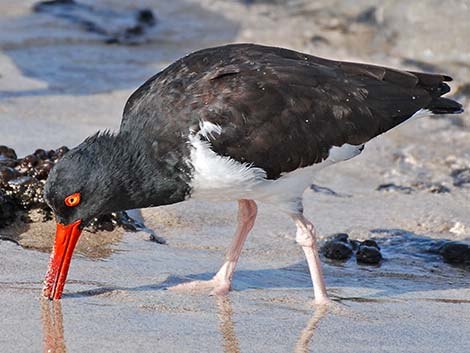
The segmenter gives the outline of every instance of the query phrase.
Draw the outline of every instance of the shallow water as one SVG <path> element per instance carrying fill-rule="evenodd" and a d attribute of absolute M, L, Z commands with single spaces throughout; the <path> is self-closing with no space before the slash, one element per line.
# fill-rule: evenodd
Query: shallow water
<path fill-rule="evenodd" d="M 147 3 L 151 5 L 158 22 L 148 29 L 143 44 L 116 45 L 103 43 L 100 36 L 84 29 L 62 16 L 51 13 L 32 13 L 25 9 L 25 13 L 21 16 L 3 18 L 0 24 L 0 45 L 3 51 L 26 76 L 48 84 L 44 89 L 13 91 L 0 89 L 0 98 L 8 98 L 20 96 L 53 94 L 70 95 L 83 95 L 125 89 L 133 89 L 155 73 L 164 65 L 201 46 L 209 46 L 215 42 L 228 42 L 235 36 L 237 28 L 234 23 L 194 4 L 179 0 L 168 3 L 142 2 L 135 5 L 113 2 L 109 5 L 105 2 L 98 3 L 83 1 L 78 2 L 84 4 L 90 3 L 90 8 L 95 9 L 97 14 L 93 20 L 104 27 L 117 28 L 123 27 L 120 23 L 114 24 L 110 19 L 117 19 L 116 11 L 120 17 L 131 17 Z"/>
<path fill-rule="evenodd" d="M 15 3 L 4 1 L 0 3 L 4 15 L 0 19 L 0 62 L 1 68 L 0 101 L 6 114 L 2 119 L 2 144 L 13 146 L 20 157 L 31 152 L 31 148 L 57 146 L 62 141 L 67 141 L 67 145 L 75 145 L 99 129 L 118 129 L 125 101 L 131 92 L 151 76 L 176 59 L 196 49 L 232 41 L 237 32 L 237 24 L 195 3 L 178 0 L 169 2 L 139 1 L 138 5 L 119 1 L 80 1 L 80 3 L 109 11 L 116 11 L 122 14 L 134 14 L 137 9 L 152 8 L 158 22 L 145 33 L 145 45 L 104 44 L 102 37 L 84 30 L 80 26 L 47 13 L 36 13 L 30 12 L 34 1 Z M 9 106 L 20 99 L 22 108 L 13 115 L 9 113 Z M 19 131 L 19 137 L 8 133 L 8 131 Z M 75 128 L 73 132 L 69 129 L 72 120 Z M 116 98 L 108 101 L 110 95 Z"/>
<path fill-rule="evenodd" d="M 429 285 L 419 284 L 414 277 L 397 280 L 392 276 L 386 276 L 378 269 L 339 271 L 337 266 L 325 265 L 326 276 L 333 303 L 327 308 L 313 307 L 311 303 L 312 294 L 304 261 L 292 266 L 264 269 L 252 255 L 244 256 L 240 270 L 235 275 L 234 291 L 226 298 L 216 298 L 205 295 L 183 295 L 164 290 L 167 285 L 191 277 L 188 273 L 203 273 L 208 268 L 216 268 L 220 256 L 209 251 L 200 251 L 189 257 L 187 250 L 156 245 L 152 248 L 141 239 L 129 234 L 120 245 L 123 251 L 114 255 L 106 262 L 95 263 L 79 256 L 74 259 L 68 284 L 62 302 L 50 302 L 39 299 L 42 283 L 36 279 L 41 277 L 47 264 L 47 255 L 22 249 L 14 245 L 0 244 L 2 259 L 7 253 L 10 260 L 0 266 L 2 273 L 12 273 L 0 283 L 2 302 L 15 302 L 15 307 L 6 307 L 3 311 L 10 320 L 2 322 L 3 344 L 10 344 L 6 337 L 17 337 L 16 331 L 28 339 L 16 339 L 15 343 L 20 352 L 38 351 L 30 347 L 72 351 L 94 352 L 139 350 L 146 351 L 174 351 L 197 352 L 299 352 L 320 351 L 357 352 L 360 347 L 381 347 L 369 351 L 378 351 L 398 339 L 402 340 L 399 351 L 442 351 L 452 339 L 464 343 L 466 329 L 461 320 L 470 319 L 468 289 L 457 283 L 433 282 L 433 278 L 426 278 Z M 431 344 L 419 338 L 425 331 L 446 336 Z M 449 310 L 458 312 L 458 319 L 448 314 Z M 412 314 L 413 324 L 407 321 Z M 15 269 L 15 258 L 20 268 Z M 421 346 L 415 350 L 417 341 Z"/>

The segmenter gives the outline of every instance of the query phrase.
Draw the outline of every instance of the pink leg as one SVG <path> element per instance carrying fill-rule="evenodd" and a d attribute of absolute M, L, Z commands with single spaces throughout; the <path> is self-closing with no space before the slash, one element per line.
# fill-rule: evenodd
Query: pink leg
<path fill-rule="evenodd" d="M 302 214 L 298 215 L 293 215 L 292 217 L 297 227 L 296 241 L 301 245 L 304 251 L 308 264 L 314 288 L 315 302 L 317 304 L 323 304 L 328 303 L 328 297 L 322 272 L 315 234 L 315 229 L 312 223 L 307 220 Z"/>
<path fill-rule="evenodd" d="M 211 290 L 210 295 L 224 295 L 228 293 L 231 287 L 232 278 L 245 241 L 254 224 L 257 213 L 257 208 L 256 203 L 252 200 L 239 200 L 238 223 L 235 235 L 225 257 L 225 262 L 213 278 L 207 281 L 195 281 L 179 284 L 168 289 L 178 291 L 196 291 Z"/>

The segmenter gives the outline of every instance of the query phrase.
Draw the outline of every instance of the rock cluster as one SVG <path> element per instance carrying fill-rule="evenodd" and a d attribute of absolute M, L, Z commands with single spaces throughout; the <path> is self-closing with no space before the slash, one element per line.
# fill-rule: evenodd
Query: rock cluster
<path fill-rule="evenodd" d="M 344 233 L 339 233 L 332 236 L 323 246 L 321 250 L 323 254 L 326 258 L 337 260 L 348 260 L 353 254 L 355 252 L 357 262 L 364 264 L 379 264 L 383 258 L 380 252 L 380 248 L 375 240 L 366 240 L 361 242 L 356 240 L 350 240 L 348 234 Z"/>
<path fill-rule="evenodd" d="M 63 157 L 70 149 L 64 146 L 57 149 L 47 151 L 42 149 L 38 149 L 33 153 L 22 158 L 18 158 L 14 150 L 6 146 L 0 146 L 0 229 L 9 225 L 16 221 L 29 222 L 34 222 L 28 215 L 28 212 L 32 210 L 38 210 L 42 216 L 42 221 L 47 221 L 53 218 L 52 211 L 46 203 L 43 196 L 43 189 L 50 170 L 54 167 L 55 163 Z M 112 231 L 117 227 L 121 226 L 128 231 L 136 231 L 141 229 L 142 225 L 131 218 L 124 212 L 116 212 L 97 217 L 93 219 L 86 229 L 91 232 L 104 231 Z"/>
<path fill-rule="evenodd" d="M 442 256 L 443 261 L 449 264 L 468 268 L 470 265 L 470 245 L 461 242 L 453 241 L 443 240 L 429 250 L 431 251 L 429 252 L 438 254 Z"/>

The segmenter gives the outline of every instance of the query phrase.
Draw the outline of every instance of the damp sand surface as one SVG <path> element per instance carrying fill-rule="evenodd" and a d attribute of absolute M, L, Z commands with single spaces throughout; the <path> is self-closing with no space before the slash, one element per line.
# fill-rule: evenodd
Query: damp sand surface
<path fill-rule="evenodd" d="M 376 239 L 384 258 L 379 266 L 360 265 L 352 258 L 344 263 L 323 259 L 325 276 L 332 303 L 327 309 L 313 306 L 310 279 L 302 251 L 295 243 L 295 229 L 288 217 L 265 205 L 261 205 L 258 220 L 247 242 L 234 279 L 233 290 L 227 298 L 210 297 L 204 294 L 184 295 L 165 290 L 168 286 L 192 279 L 208 279 L 219 268 L 235 227 L 236 204 L 192 202 L 142 211 L 146 225 L 168 241 L 166 246 L 149 241 L 148 233 L 86 233 L 78 244 L 62 301 L 51 303 L 39 299 L 53 237 L 53 223 L 20 224 L 1 232 L 13 232 L 19 244 L 0 240 L 0 298 L 1 302 L 0 347 L 7 352 L 140 352 L 464 352 L 470 344 L 470 275 L 469 268 L 447 265 L 439 254 L 429 251 L 442 239 L 470 244 L 470 186 L 465 181 L 465 169 L 470 167 L 470 116 L 466 115 L 423 119 L 405 125 L 369 143 L 360 157 L 320 172 L 313 181 L 318 187 L 305 192 L 305 215 L 316 224 L 321 243 L 332 233 L 345 232 L 354 240 Z M 353 4 L 333 1 L 174 1 L 167 3 L 141 0 L 131 5 L 123 1 L 112 0 L 82 3 L 123 14 L 144 8 L 153 9 L 157 22 L 145 32 L 145 42 L 132 45 L 106 44 L 101 37 L 85 31 L 75 23 L 45 14 L 32 14 L 33 1 L 0 1 L 0 143 L 13 147 L 20 157 L 38 148 L 56 148 L 62 145 L 72 146 L 100 128 L 118 128 L 124 101 L 141 82 L 176 58 L 198 48 L 239 40 L 289 47 L 332 58 L 380 63 L 408 69 L 446 72 L 454 76 L 456 96 L 470 112 L 468 1 L 459 1 L 358 1 Z M 447 30 L 435 32 L 430 24 L 440 23 L 443 17 L 450 20 Z"/>

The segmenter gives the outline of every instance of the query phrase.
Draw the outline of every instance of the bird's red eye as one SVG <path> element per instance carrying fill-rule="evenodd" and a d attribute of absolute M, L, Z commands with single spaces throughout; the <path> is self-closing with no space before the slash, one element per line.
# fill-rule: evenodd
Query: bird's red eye
<path fill-rule="evenodd" d="M 72 207 L 73 207 L 79 204 L 80 202 L 80 193 L 75 193 L 71 195 L 67 197 L 66 197 L 64 201 L 67 206 Z"/>

